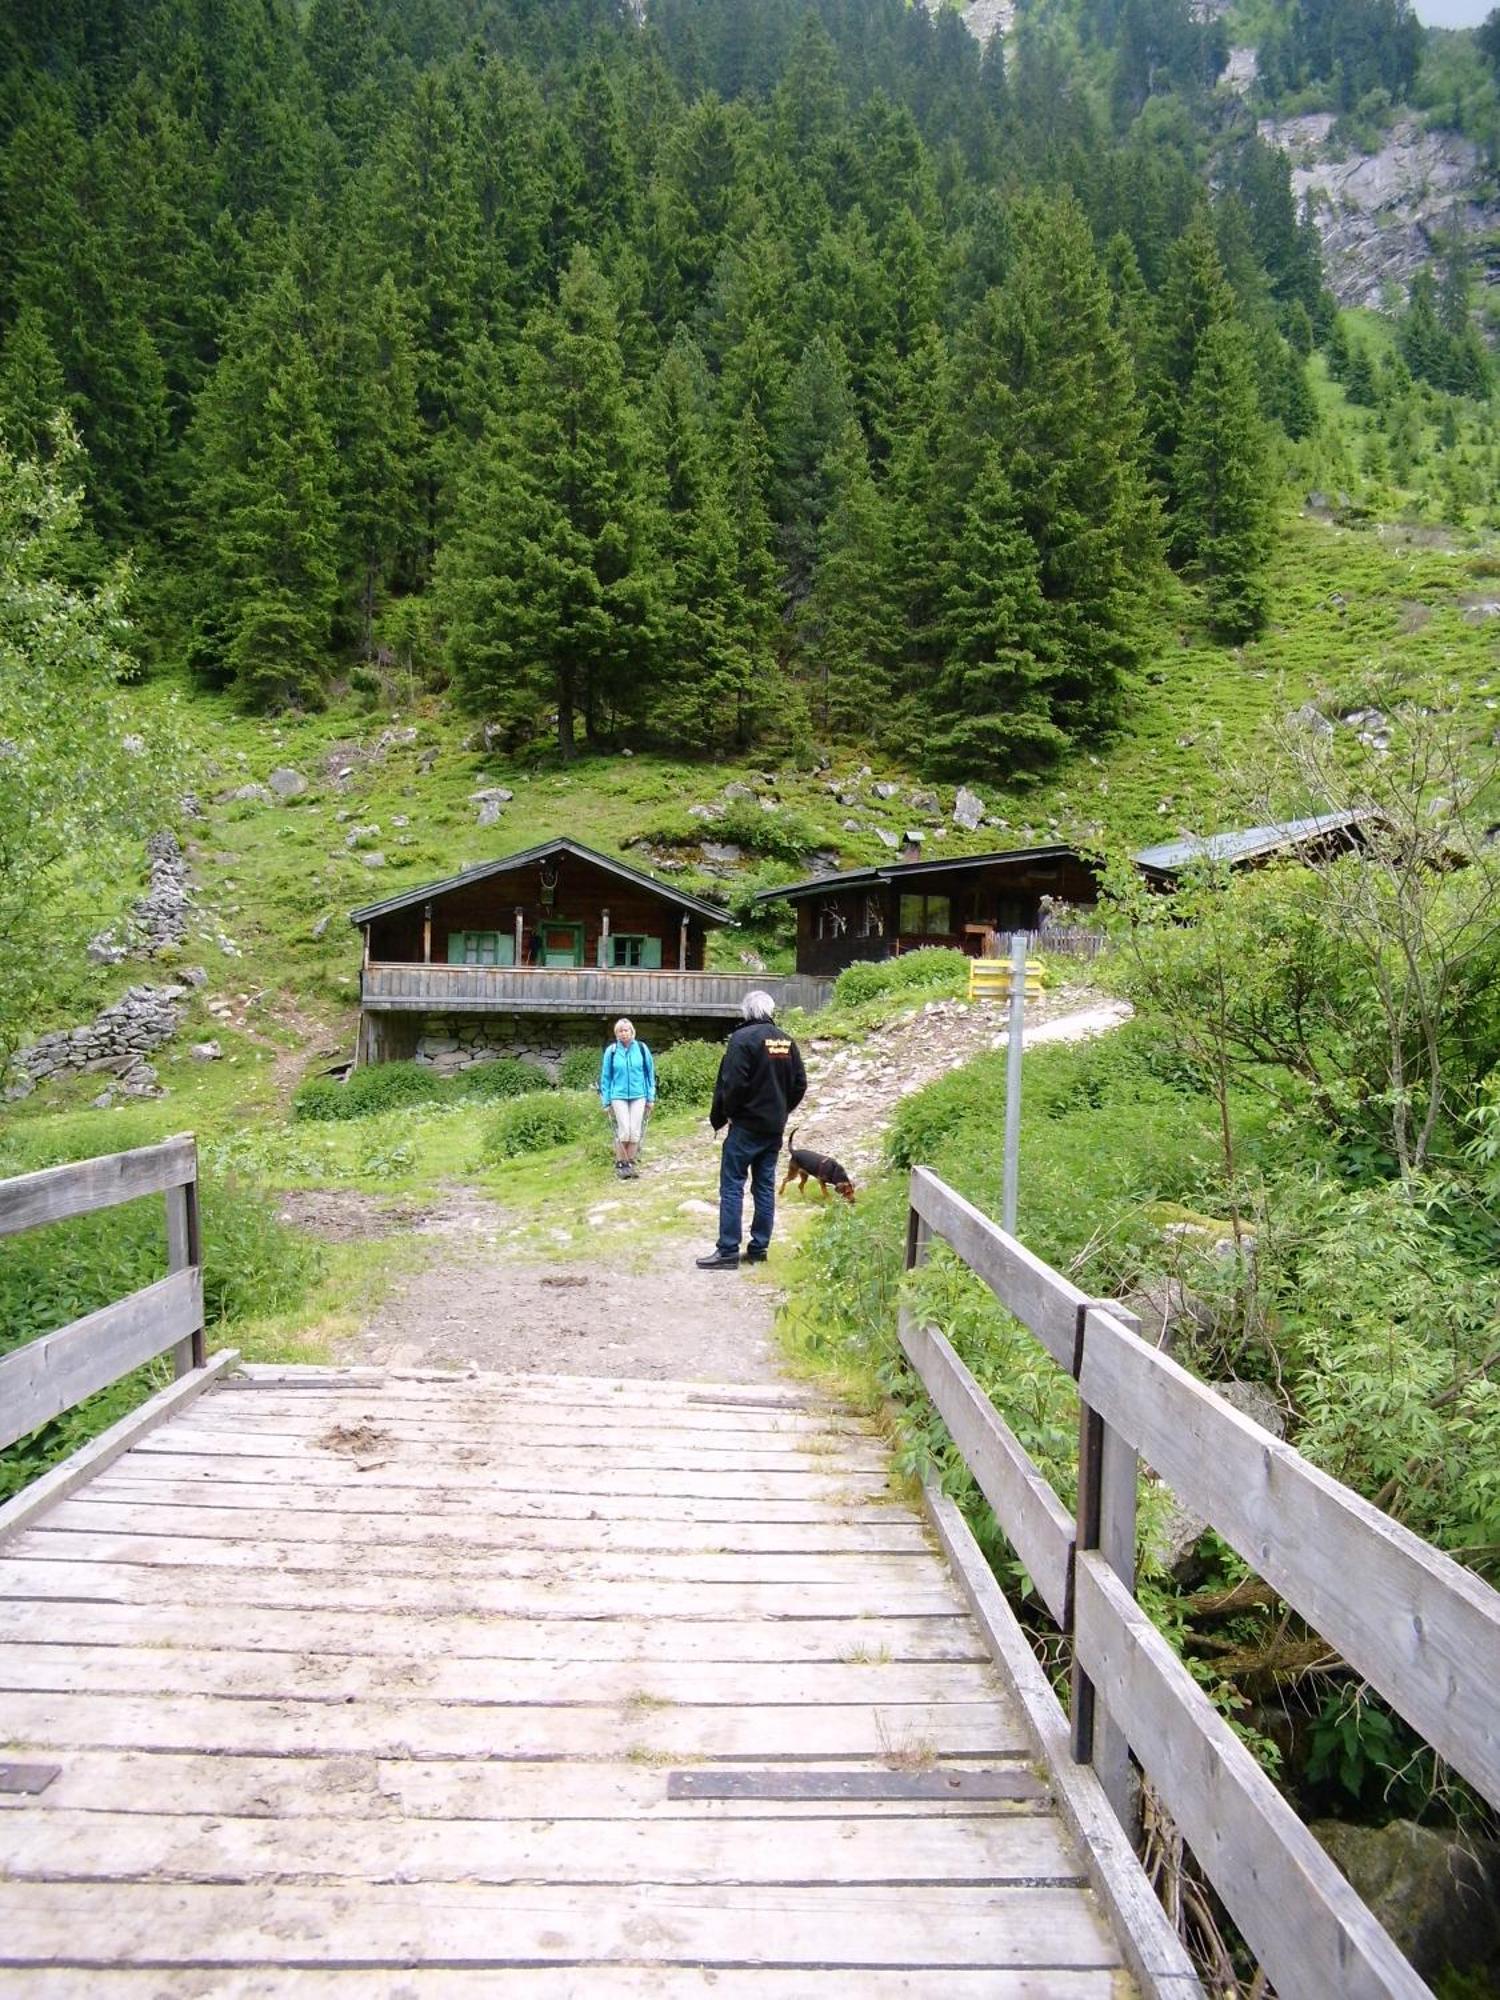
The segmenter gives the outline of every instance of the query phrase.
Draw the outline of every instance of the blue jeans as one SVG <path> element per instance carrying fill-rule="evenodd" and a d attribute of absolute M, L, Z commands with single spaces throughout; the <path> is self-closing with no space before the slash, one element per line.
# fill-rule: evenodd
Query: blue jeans
<path fill-rule="evenodd" d="M 721 1150 L 719 1235 L 716 1248 L 721 1257 L 739 1255 L 742 1223 L 744 1181 L 748 1171 L 751 1178 L 753 1212 L 749 1250 L 763 1254 L 769 1245 L 774 1221 L 776 1166 L 781 1146 L 781 1135 L 769 1135 L 731 1124 Z"/>

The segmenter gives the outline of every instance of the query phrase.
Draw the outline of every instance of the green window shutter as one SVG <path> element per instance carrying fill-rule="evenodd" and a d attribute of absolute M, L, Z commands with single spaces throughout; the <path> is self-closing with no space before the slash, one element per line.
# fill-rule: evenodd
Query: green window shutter
<path fill-rule="evenodd" d="M 655 937 L 647 937 L 642 942 L 641 964 L 644 969 L 660 969 L 662 962 L 662 944 L 660 939 Z"/>
<path fill-rule="evenodd" d="M 513 934 L 500 934 L 497 940 L 497 951 L 496 964 L 503 966 L 515 966 L 515 942 Z"/>
<path fill-rule="evenodd" d="M 465 942 L 463 933 L 457 931 L 449 933 L 447 947 L 447 962 L 451 964 L 463 964 L 465 960 Z"/>

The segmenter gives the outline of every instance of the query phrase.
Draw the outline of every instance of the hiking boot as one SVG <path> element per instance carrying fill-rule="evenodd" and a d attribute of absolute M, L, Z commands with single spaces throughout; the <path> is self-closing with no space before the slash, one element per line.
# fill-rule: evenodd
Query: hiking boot
<path fill-rule="evenodd" d="M 744 1261 L 751 1264 L 759 1264 L 767 1261 L 768 1251 L 761 1249 L 750 1248 L 744 1254 Z"/>
<path fill-rule="evenodd" d="M 740 1261 L 738 1252 L 725 1255 L 716 1250 L 706 1257 L 701 1257 L 696 1260 L 697 1268 L 705 1270 L 733 1270 L 738 1268 Z"/>

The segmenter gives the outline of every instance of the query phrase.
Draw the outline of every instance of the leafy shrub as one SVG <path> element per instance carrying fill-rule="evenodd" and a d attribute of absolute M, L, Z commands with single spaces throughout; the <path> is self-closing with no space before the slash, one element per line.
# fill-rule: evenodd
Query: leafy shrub
<path fill-rule="evenodd" d="M 518 1097 L 553 1088 L 553 1080 L 540 1064 L 511 1058 L 500 1059 L 472 1065 L 448 1080 L 444 1092 L 460 1100 L 491 1101 Z"/>
<path fill-rule="evenodd" d="M 342 1120 L 351 1115 L 346 1107 L 345 1086 L 333 1077 L 316 1077 L 306 1081 L 297 1088 L 292 1100 L 292 1116 L 295 1120 L 311 1122 L 332 1122 Z"/>
<path fill-rule="evenodd" d="M 729 805 L 722 819 L 706 830 L 709 838 L 735 843 L 758 854 L 791 863 L 799 863 L 807 852 L 828 843 L 823 829 L 797 810 L 782 808 L 774 812 L 765 811 L 758 803 L 737 799 Z"/>
<path fill-rule="evenodd" d="M 601 1129 L 597 1098 L 580 1091 L 535 1092 L 502 1105 L 492 1120 L 483 1138 L 482 1157 L 489 1164 L 575 1142 Z"/>
<path fill-rule="evenodd" d="M 666 1051 L 656 1062 L 657 1100 L 665 1108 L 706 1108 L 711 1099 L 723 1050 L 721 1045 L 699 1040 L 686 1040 Z"/>
<path fill-rule="evenodd" d="M 558 1083 L 561 1088 L 569 1090 L 591 1090 L 597 1088 L 603 1051 L 587 1047 L 578 1047 L 569 1050 L 559 1066 Z"/>
<path fill-rule="evenodd" d="M 930 988 L 959 992 L 967 989 L 969 960 L 964 953 L 954 948 L 928 947 L 880 961 L 861 961 L 846 967 L 835 982 L 834 1004 L 850 1006 L 884 995 L 909 989 Z"/>
<path fill-rule="evenodd" d="M 365 1117 L 414 1104 L 438 1102 L 444 1095 L 444 1081 L 433 1069 L 415 1062 L 403 1061 L 357 1069 L 342 1085 L 329 1078 L 314 1079 L 299 1087 L 292 1100 L 293 1118 L 332 1121 Z"/>

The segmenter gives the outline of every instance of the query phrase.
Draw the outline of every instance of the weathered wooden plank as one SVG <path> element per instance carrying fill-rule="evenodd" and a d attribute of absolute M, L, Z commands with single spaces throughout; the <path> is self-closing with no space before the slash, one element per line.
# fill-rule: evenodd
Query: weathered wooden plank
<path fill-rule="evenodd" d="M 930 1481 L 923 1489 L 929 1515 L 1050 1781 L 1059 1811 L 1073 1835 L 1128 1965 L 1146 2000 L 1193 2000 L 1202 1990 L 1191 1960 L 1152 1890 L 1095 1771 L 1072 1761 L 1068 1721 L 1036 1656 L 958 1508 Z"/>
<path fill-rule="evenodd" d="M 913 1168 L 910 1184 L 911 1208 L 986 1282 L 1007 1309 L 1030 1329 L 1056 1362 L 1071 1373 L 1078 1310 L 1091 1296 L 1073 1285 L 924 1167 Z"/>
<path fill-rule="evenodd" d="M 515 1516 L 467 1507 L 371 1510 L 352 1490 L 335 1495 L 342 1505 L 326 1511 L 316 1495 L 299 1486 L 296 1507 L 267 1508 L 263 1490 L 248 1488 L 253 1505 L 219 1506 L 217 1488 L 210 1495 L 190 1488 L 193 1507 L 144 1499 L 136 1486 L 89 1491 L 50 1510 L 47 1530 L 259 1541 L 284 1538 L 305 1553 L 320 1543 L 355 1551 L 363 1547 L 447 1545 L 458 1535 L 470 1551 L 497 1549 L 601 1553 L 610 1552 L 811 1555 L 815 1554 L 920 1555 L 929 1550 L 919 1524 L 902 1519 L 886 1520 L 879 1509 L 858 1520 L 832 1518 L 819 1522 L 704 1521 L 690 1518 L 633 1520 L 567 1519 Z"/>
<path fill-rule="evenodd" d="M 175 1272 L 202 1266 L 202 1251 L 197 1180 L 195 1176 L 180 1186 L 167 1189 L 165 1197 L 165 1218 L 169 1272 Z M 174 1348 L 174 1374 L 180 1378 L 193 1368 L 203 1366 L 206 1359 L 206 1330 L 201 1315 L 197 1327 Z"/>
<path fill-rule="evenodd" d="M 899 1761 L 946 1756 L 1002 1757 L 1020 1752 L 1019 1727 L 996 1702 L 778 1707 L 501 1707 L 381 1698 L 352 1703 L 290 1698 L 275 1702 L 194 1695 L 126 1696 L 77 1694 L 66 1698 L 16 1691 L 4 1695 L 2 1728 L 17 1744 L 126 1748 L 147 1743 L 164 1750 L 205 1750 L 233 1745 L 240 1753 L 522 1758 L 645 1757 L 690 1761 L 710 1757 L 888 1757 Z"/>
<path fill-rule="evenodd" d="M 477 1578 L 374 1576 L 289 1570 L 217 1571 L 210 1586 L 192 1587 L 192 1570 L 164 1566 L 67 1563 L 11 1557 L 0 1562 L 0 1598 L 89 1599 L 147 1605 L 211 1599 L 217 1603 L 274 1607 L 398 1609 L 443 1618 L 465 1612 L 520 1619 L 670 1618 L 719 1620 L 758 1617 L 777 1619 L 860 1617 L 868 1614 L 873 1597 L 867 1585 L 643 1583 L 620 1580 L 542 1585 Z M 951 1585 L 937 1572 L 886 1593 L 878 1606 L 882 1616 L 953 1617 L 960 1608 Z"/>
<path fill-rule="evenodd" d="M 236 1350 L 224 1350 L 212 1356 L 203 1368 L 174 1382 L 0 1506 L 0 1543 L 40 1518 L 59 1501 L 85 1487 L 103 1469 L 111 1466 L 151 1431 L 168 1420 L 213 1386 L 214 1382 L 239 1359 Z"/>
<path fill-rule="evenodd" d="M 191 1269 L 178 1271 L 55 1332 L 35 1339 L 0 1360 L 0 1447 L 7 1446 L 203 1327 L 202 1274 Z"/>
<path fill-rule="evenodd" d="M 840 1815 L 783 1826 L 769 1842 L 762 1822 L 728 1820 L 430 1820 L 416 1823 L 309 1817 L 286 1823 L 238 1817 L 205 1824 L 199 1816 L 62 1810 L 22 1816 L 3 1824 L 7 1876 L 12 1880 L 233 1882 L 274 1877 L 279 1881 L 427 1882 L 628 1884 L 795 1883 L 904 1885 L 919 1882 L 1078 1884 L 1079 1863 L 1053 1820 L 1040 1816 L 918 1818 L 899 1822 Z"/>
<path fill-rule="evenodd" d="M 61 1946 L 74 1964 L 277 1965 L 360 1967 L 590 1965 L 613 1958 L 702 1967 L 755 1964 L 799 1967 L 1103 1967 L 1119 1961 L 1088 1894 L 1073 1889 L 967 1888 L 924 1884 L 906 1896 L 883 1889 L 739 1886 L 643 1888 L 601 1886 L 582 1899 L 569 1886 L 381 1885 L 360 1890 L 218 1885 L 0 1883 L 0 1967 L 56 1963 Z"/>
<path fill-rule="evenodd" d="M 525 1464 L 543 1477 L 571 1469 L 583 1474 L 655 1467 L 667 1472 L 703 1472 L 726 1477 L 764 1472 L 788 1479 L 846 1476 L 886 1479 L 890 1460 L 886 1451 L 829 1440 L 790 1448 L 722 1447 L 699 1443 L 687 1431 L 660 1445 L 622 1431 L 596 1442 L 586 1432 L 574 1441 L 556 1431 L 527 1444 Z M 350 1419 L 338 1420 L 319 1434 L 315 1426 L 294 1427 L 292 1418 L 279 1430 L 233 1422 L 216 1413 L 212 1423 L 197 1415 L 176 1425 L 161 1448 L 177 1451 L 275 1459 L 291 1462 L 323 1461 L 329 1453 L 379 1459 L 405 1456 L 436 1469 L 484 1464 L 497 1456 L 514 1456 L 513 1434 L 453 1431 L 425 1436 L 379 1420 L 353 1419 L 354 1426 L 376 1430 L 368 1443 L 356 1445 L 348 1436 Z"/>
<path fill-rule="evenodd" d="M 163 1813 L 205 1816 L 229 1815 L 285 1822 L 306 1817 L 354 1820 L 568 1820 L 687 1821 L 694 1825 L 760 1819 L 826 1822 L 831 1810 L 846 1818 L 976 1817 L 984 1822 L 1039 1810 L 1032 1802 L 890 1798 L 803 1802 L 788 1798 L 683 1799 L 673 1796 L 671 1768 L 653 1762 L 456 1759 L 295 1756 L 69 1748 L 58 1778 L 40 1798 L 25 1801 L 26 1813 L 79 1810 L 147 1817 Z M 892 1776 L 889 1765 L 871 1760 L 762 1762 L 751 1766 L 735 1763 L 726 1770 L 797 1777 L 811 1770 L 856 1780 Z M 1023 1760 L 991 1760 L 933 1765 L 930 1770 L 1023 1785 L 1030 1772 Z M 0 1803 L 0 1838 L 8 1838 L 22 1806 L 14 1801 Z M 693 1772 L 712 1774 L 714 1765 L 694 1765 Z"/>
<path fill-rule="evenodd" d="M 1059 1625 L 1064 1622 L 1073 1522 L 1067 1511 L 941 1332 L 935 1327 L 903 1323 L 901 1342 L 971 1472 L 1030 1576 L 1039 1595 Z"/>
<path fill-rule="evenodd" d="M 409 1367 L 331 1366 L 323 1364 L 245 1362 L 235 1386 L 242 1391 L 273 1385 L 284 1389 L 339 1390 L 352 1386 L 403 1393 L 429 1392 L 447 1397 L 458 1386 L 481 1397 L 519 1394 L 526 1398 L 550 1394 L 580 1407 L 595 1403 L 625 1407 L 636 1401 L 668 1408 L 688 1404 L 734 1409 L 805 1411 L 839 1414 L 842 1407 L 820 1392 L 778 1382 L 748 1384 L 700 1378 L 588 1377 L 539 1371 L 483 1371 Z"/>
<path fill-rule="evenodd" d="M 17 1561 L 173 1568 L 216 1573 L 229 1569 L 254 1572 L 291 1567 L 304 1574 L 345 1574 L 352 1565 L 361 1577 L 430 1579 L 435 1572 L 447 1581 L 533 1581 L 549 1591 L 559 1582 L 573 1586 L 621 1580 L 643 1583 L 801 1585 L 813 1590 L 865 1585 L 867 1603 L 898 1602 L 913 1585 L 930 1588 L 935 1571 L 929 1551 L 881 1554 L 855 1548 L 798 1553 L 721 1552 L 701 1549 L 657 1552 L 584 1549 L 562 1553 L 473 1546 L 455 1529 L 420 1545 L 368 1541 L 351 1545 L 300 1542 L 289 1531 L 274 1540 L 59 1530 L 45 1522 L 18 1539 L 7 1553 Z"/>
<path fill-rule="evenodd" d="M 225 1412 L 259 1422 L 273 1417 L 303 1423 L 361 1420 L 384 1425 L 394 1420 L 483 1429 L 565 1430 L 575 1425 L 603 1432 L 694 1433 L 707 1443 L 787 1441 L 788 1446 L 807 1437 L 827 1437 L 867 1444 L 875 1434 L 866 1423 L 800 1408 L 787 1410 L 679 1402 L 577 1400 L 556 1395 L 489 1395 L 463 1383 L 461 1388 L 415 1385 L 422 1393 L 405 1393 L 405 1384 L 384 1392 L 246 1386 L 235 1380 L 215 1402 L 215 1419 Z"/>
<path fill-rule="evenodd" d="M 435 1483 L 415 1495 L 408 1487 L 372 1485 L 354 1470 L 331 1467 L 314 1478 L 299 1479 L 294 1492 L 302 1510 L 314 1510 L 331 1535 L 349 1532 L 349 1514 L 370 1519 L 374 1536 L 384 1535 L 386 1522 L 408 1516 L 417 1523 L 458 1518 L 503 1535 L 511 1523 L 545 1547 L 549 1532 L 556 1529 L 560 1546 L 571 1546 L 566 1537 L 585 1536 L 585 1546 L 606 1546 L 614 1536 L 699 1533 L 701 1543 L 730 1547 L 736 1530 L 794 1528 L 812 1535 L 835 1527 L 857 1533 L 922 1535 L 915 1518 L 904 1508 L 854 1497 L 847 1504 L 777 1500 L 698 1498 L 656 1494 L 544 1494 L 497 1490 L 488 1495 Z M 158 1475 L 137 1478 L 137 1462 L 127 1459 L 78 1496 L 86 1504 L 205 1509 L 214 1514 L 264 1510 L 275 1504 L 269 1481 L 223 1480 L 202 1469 L 213 1461 L 186 1461 L 200 1469 L 176 1482 Z"/>
<path fill-rule="evenodd" d="M 196 1476 L 284 1488 L 309 1481 L 358 1474 L 362 1484 L 426 1492 L 436 1485 L 458 1493 L 576 1493 L 590 1496 L 603 1515 L 617 1496 L 741 1501 L 809 1501 L 844 1509 L 881 1503 L 889 1491 L 886 1479 L 864 1473 L 768 1472 L 591 1466 L 586 1472 L 576 1464 L 547 1469 L 526 1458 L 477 1466 L 469 1462 L 438 1463 L 414 1450 L 406 1459 L 310 1451 L 299 1458 L 246 1455 L 220 1448 L 223 1441 L 198 1435 L 189 1443 L 176 1427 L 159 1442 L 154 1437 L 135 1449 L 120 1475 L 144 1483 L 153 1478 L 177 1481 Z"/>
<path fill-rule="evenodd" d="M 670 1420 L 647 1409 L 593 1411 L 557 1405 L 496 1404 L 493 1408 L 461 1406 L 454 1397 L 429 1411 L 377 1398 L 323 1402 L 295 1393 L 273 1408 L 258 1394 L 226 1394 L 202 1412 L 199 1421 L 213 1428 L 240 1428 L 248 1435 L 299 1433 L 310 1436 L 335 1424 L 370 1424 L 404 1440 L 464 1443 L 479 1437 L 511 1438 L 520 1433 L 539 1446 L 617 1447 L 626 1443 L 659 1449 L 685 1446 L 722 1457 L 746 1452 L 778 1453 L 788 1461 L 809 1453 L 837 1453 L 884 1463 L 883 1447 L 868 1432 L 839 1429 L 802 1418 L 775 1418 L 753 1428 L 739 1418 L 713 1424 L 702 1419 L 715 1414 L 686 1408 Z"/>
<path fill-rule="evenodd" d="M 956 1610 L 947 1618 L 895 1616 L 883 1609 L 855 1617 L 806 1615 L 787 1619 L 697 1619 L 659 1625 L 638 1614 L 594 1620 L 516 1618 L 499 1621 L 483 1611 L 445 1614 L 441 1650 L 452 1659 L 578 1660 L 683 1663 L 706 1661 L 977 1661 L 985 1656 L 969 1621 Z M 9 1600 L 1 1613 L 7 1638 L 41 1644 L 115 1644 L 199 1648 L 218 1646 L 226 1635 L 217 1586 L 209 1601 L 165 1601 L 148 1605 L 71 1596 Z M 232 1632 L 236 1646 L 259 1651 L 365 1653 L 380 1657 L 409 1657 L 414 1647 L 431 1647 L 431 1637 L 403 1611 L 361 1607 L 257 1608 L 253 1618 L 236 1619 Z"/>
<path fill-rule="evenodd" d="M 1186 1506 L 1201 1514 L 1459 1772 L 1500 1807 L 1500 1705 L 1495 1700 L 1492 1663 L 1500 1658 L 1500 1594 L 1322 1471 L 1233 1408 L 1164 1354 L 1131 1336 L 1103 1313 L 1091 1313 L 1079 1391 L 1143 1456 Z"/>
<path fill-rule="evenodd" d="M 1103 1692 L 1149 1777 L 1278 1991 L 1431 1999 L 1427 1988 L 1199 1688 L 1168 1645 L 1099 1555 L 1081 1551 L 1077 1559 L 1075 1645 L 1084 1670 Z"/>
<path fill-rule="evenodd" d="M 0 1181 L 0 1237 L 107 1208 L 180 1185 L 196 1178 L 196 1141 L 189 1135 L 180 1135 L 151 1146 L 75 1162 Z"/>
<path fill-rule="evenodd" d="M 479 1971 L 447 1967 L 383 1972 L 366 1966 L 350 1971 L 262 1968 L 247 1971 L 216 1968 L 212 1976 L 213 2000 L 706 2000 L 871 2000 L 1123 2000 L 1112 1970 L 940 1969 L 860 1970 L 727 1968 L 712 1970 L 593 1964 L 583 1969 L 528 1966 L 519 1970 L 492 1966 Z M 107 1969 L 88 1968 L 87 2000 L 204 2000 L 204 1974 L 198 1971 Z M 27 1968 L 28 2000 L 79 2000 L 78 1971 Z"/>
<path fill-rule="evenodd" d="M 301 1698 L 335 1700 L 416 1696 L 444 1702 L 565 1706 L 569 1704 L 811 1706 L 869 1701 L 888 1709 L 900 1704 L 1003 1701 L 993 1670 L 985 1664 L 881 1661 L 651 1663 L 589 1659 L 550 1661 L 457 1659 L 432 1649 L 422 1636 L 405 1655 L 374 1657 L 309 1650 L 295 1653 L 141 1645 L 39 1644 L 0 1639 L 0 1689 L 32 1692 L 220 1693 L 259 1699 Z"/>

